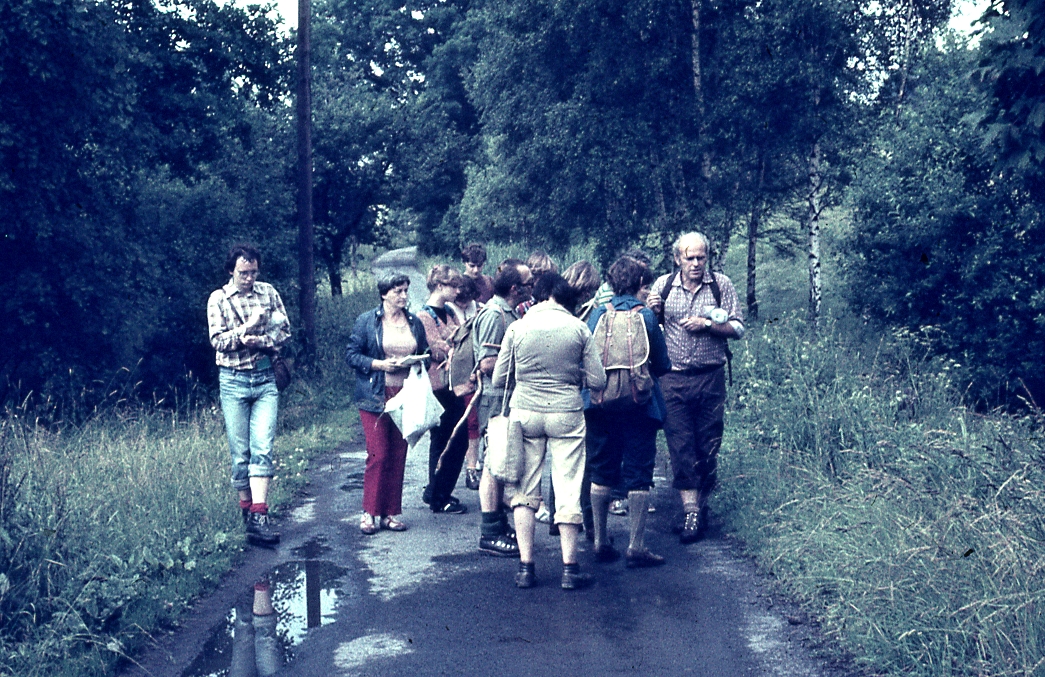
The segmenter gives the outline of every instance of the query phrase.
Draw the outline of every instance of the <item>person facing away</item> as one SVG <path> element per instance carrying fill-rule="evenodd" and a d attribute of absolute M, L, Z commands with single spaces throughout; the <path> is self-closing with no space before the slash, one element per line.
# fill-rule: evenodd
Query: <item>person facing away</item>
<path fill-rule="evenodd" d="M 516 383 L 510 399 L 510 423 L 519 425 L 522 435 L 522 468 L 511 499 L 515 520 L 520 556 L 516 585 L 521 588 L 531 587 L 536 583 L 534 552 L 535 514 L 541 503 L 540 485 L 545 459 L 550 457 L 552 481 L 556 496 L 555 524 L 559 526 L 563 568 L 561 586 L 565 591 L 583 587 L 590 579 L 578 571 L 577 542 L 582 522 L 581 491 L 585 465 L 585 418 L 583 412 L 582 388 L 603 389 L 606 383 L 606 376 L 591 333 L 585 324 L 572 315 L 577 296 L 572 288 L 558 273 L 546 272 L 533 290 L 536 302 L 524 317 L 506 330 L 492 380 L 495 388 L 503 390 L 512 374 Z"/>
<path fill-rule="evenodd" d="M 237 493 L 248 542 L 268 546 L 279 542 L 281 536 L 269 519 L 267 500 L 271 479 L 274 474 L 272 456 L 278 412 L 279 397 L 272 360 L 290 338 L 290 326 L 282 299 L 272 285 L 257 280 L 262 254 L 251 244 L 237 244 L 230 249 L 225 262 L 225 271 L 230 277 L 228 282 L 209 296 L 207 307 L 209 335 L 219 369 L 220 398 L 229 443 L 232 469 L 232 485 Z"/>

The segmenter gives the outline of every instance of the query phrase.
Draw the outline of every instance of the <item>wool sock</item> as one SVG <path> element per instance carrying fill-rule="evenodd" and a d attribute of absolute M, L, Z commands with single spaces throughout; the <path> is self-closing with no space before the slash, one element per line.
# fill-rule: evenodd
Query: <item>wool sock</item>
<path fill-rule="evenodd" d="M 481 536 L 488 538 L 495 538 L 504 533 L 504 523 L 502 520 L 502 514 L 498 509 L 497 511 L 485 512 L 481 512 L 481 522 L 480 526 L 481 532 Z"/>
<path fill-rule="evenodd" d="M 630 524 L 630 535 L 629 550 L 636 552 L 644 550 L 644 532 L 648 513 L 647 509 L 649 502 L 649 491 L 632 491 L 628 493 Z"/>
<path fill-rule="evenodd" d="M 239 506 L 241 510 L 249 510 L 253 505 L 251 500 L 239 500 Z"/>
<path fill-rule="evenodd" d="M 253 503 L 250 507 L 250 512 L 253 513 L 267 514 L 267 503 Z"/>
<path fill-rule="evenodd" d="M 607 519 L 609 504 L 611 501 L 611 488 L 603 485 L 598 485 L 593 483 L 591 487 L 591 497 L 593 516 L 594 538 L 594 546 L 596 550 L 609 543 L 607 532 Z"/>

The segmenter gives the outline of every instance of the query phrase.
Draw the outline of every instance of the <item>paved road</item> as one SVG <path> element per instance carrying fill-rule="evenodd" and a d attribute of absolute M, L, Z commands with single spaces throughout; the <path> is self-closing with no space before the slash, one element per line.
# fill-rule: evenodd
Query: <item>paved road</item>
<path fill-rule="evenodd" d="M 561 569 L 557 539 L 538 524 L 537 588 L 519 591 L 512 581 L 518 562 L 480 554 L 478 550 L 478 494 L 460 487 L 456 493 L 471 510 L 467 515 L 434 515 L 420 502 L 427 453 L 413 453 L 408 463 L 404 507 L 410 531 L 363 536 L 358 529 L 364 451 L 354 444 L 322 459 L 311 475 L 310 493 L 283 523 L 284 540 L 277 550 L 254 550 L 213 595 L 201 602 L 188 617 L 182 630 L 163 640 L 129 675 L 182 676 L 271 674 L 331 677 L 345 675 L 493 675 L 506 676 L 651 674 L 660 675 L 836 677 L 850 672 L 839 662 L 813 654 L 822 641 L 792 606 L 768 594 L 750 562 L 737 555 L 735 542 L 716 534 L 692 546 L 680 546 L 666 523 L 675 508 L 670 490 L 660 489 L 655 493 L 658 511 L 650 518 L 647 545 L 669 559 L 666 566 L 651 570 L 628 570 L 621 561 L 607 565 L 594 564 L 588 549 L 581 553 L 581 567 L 597 576 L 592 588 L 567 593 L 557 586 Z M 627 541 L 627 519 L 610 515 L 610 528 L 619 543 Z M 264 603 L 270 594 L 275 614 L 251 617 L 251 603 Z M 265 578 L 271 592 L 254 592 L 254 583 Z"/>

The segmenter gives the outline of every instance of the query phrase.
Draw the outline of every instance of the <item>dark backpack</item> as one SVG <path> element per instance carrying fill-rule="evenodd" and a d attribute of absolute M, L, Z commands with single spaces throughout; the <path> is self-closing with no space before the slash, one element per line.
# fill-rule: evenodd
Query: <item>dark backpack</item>
<path fill-rule="evenodd" d="M 640 312 L 643 306 L 638 306 L 628 311 L 618 311 L 608 302 L 605 312 L 599 319 L 592 335 L 606 371 L 607 381 L 605 390 L 591 390 L 591 400 L 593 404 L 607 408 L 623 408 L 647 403 L 652 396 L 654 381 L 649 370 L 650 344 L 644 321 Z"/>

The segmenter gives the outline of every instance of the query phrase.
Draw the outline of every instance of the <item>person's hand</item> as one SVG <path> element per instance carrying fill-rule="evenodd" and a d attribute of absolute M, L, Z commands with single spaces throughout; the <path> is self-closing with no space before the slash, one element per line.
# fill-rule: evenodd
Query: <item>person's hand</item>
<path fill-rule="evenodd" d="M 388 358 L 381 360 L 374 359 L 371 366 L 374 370 L 386 372 L 394 372 L 402 367 L 398 358 Z"/>
<path fill-rule="evenodd" d="M 710 321 L 709 319 L 697 316 L 690 316 L 679 321 L 679 325 L 683 328 L 691 332 L 696 333 L 707 330 L 710 326 Z"/>
<path fill-rule="evenodd" d="M 260 347 L 262 342 L 262 337 L 254 335 L 245 335 L 242 339 L 243 345 L 251 348 Z"/>
<path fill-rule="evenodd" d="M 663 304 L 663 298 L 658 294 L 651 291 L 646 298 L 645 305 L 656 313 Z"/>

